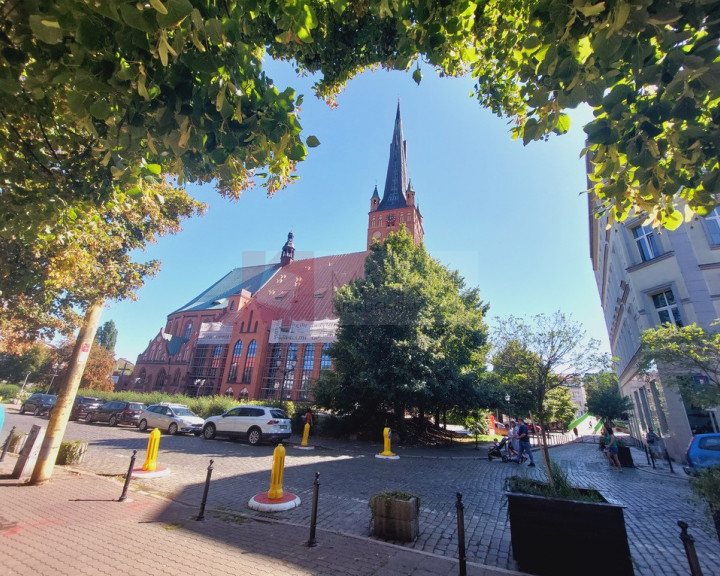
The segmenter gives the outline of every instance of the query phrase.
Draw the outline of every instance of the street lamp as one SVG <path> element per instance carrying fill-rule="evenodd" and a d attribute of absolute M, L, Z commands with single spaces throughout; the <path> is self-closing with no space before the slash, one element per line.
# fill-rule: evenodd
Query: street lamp
<path fill-rule="evenodd" d="M 49 394 L 53 384 L 54 379 L 58 374 L 58 370 L 65 366 L 59 363 L 55 363 L 52 365 L 53 371 L 51 375 L 51 380 L 46 393 Z"/>
<path fill-rule="evenodd" d="M 292 355 L 288 355 L 286 360 L 285 369 L 282 374 L 282 377 L 280 391 L 280 400 L 282 400 L 284 395 L 285 383 L 288 373 L 292 374 L 294 380 L 294 371 L 297 364 L 297 356 L 293 350 Z M 292 387 L 292 381 L 291 383 L 291 389 Z"/>
<path fill-rule="evenodd" d="M 511 418 L 510 409 L 510 403 L 511 397 L 509 393 L 506 393 L 505 396 L 505 400 L 508 406 L 508 417 Z"/>
<path fill-rule="evenodd" d="M 199 395 L 199 393 L 201 389 L 205 383 L 205 379 L 196 379 L 194 383 L 195 383 L 196 389 L 196 399 Z"/>

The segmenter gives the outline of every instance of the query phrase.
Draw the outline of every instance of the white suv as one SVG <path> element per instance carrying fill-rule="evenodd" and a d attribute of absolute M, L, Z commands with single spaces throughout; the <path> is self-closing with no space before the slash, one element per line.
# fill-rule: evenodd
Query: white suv
<path fill-rule="evenodd" d="M 179 433 L 194 433 L 197 437 L 201 433 L 204 420 L 188 409 L 186 405 L 181 404 L 161 403 L 146 407 L 139 416 L 137 426 L 142 432 L 149 428 L 158 428 L 172 435 Z"/>
<path fill-rule="evenodd" d="M 250 405 L 241 405 L 233 408 L 220 415 L 210 417 L 206 419 L 202 429 L 203 438 L 212 439 L 217 435 L 246 438 L 251 445 L 257 445 L 263 440 L 280 441 L 291 437 L 291 427 L 290 420 L 285 412 L 280 408 Z"/>

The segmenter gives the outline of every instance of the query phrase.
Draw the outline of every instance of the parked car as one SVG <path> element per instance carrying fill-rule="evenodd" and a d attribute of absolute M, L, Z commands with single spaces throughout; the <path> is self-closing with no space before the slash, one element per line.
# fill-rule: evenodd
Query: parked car
<path fill-rule="evenodd" d="M 55 406 L 58 397 L 55 395 L 39 393 L 34 393 L 29 396 L 22 404 L 19 410 L 20 415 L 30 411 L 37 416 L 49 413 L 51 409 Z"/>
<path fill-rule="evenodd" d="M 71 408 L 70 420 L 76 420 L 85 419 L 88 410 L 99 407 L 103 403 L 101 399 L 93 397 L 81 396 L 76 396 L 72 409 Z"/>
<path fill-rule="evenodd" d="M 172 435 L 179 433 L 193 433 L 197 436 L 201 435 L 204 420 L 191 411 L 187 406 L 182 404 L 162 403 L 148 406 L 140 414 L 137 426 L 142 432 L 149 428 L 158 428 Z"/>
<path fill-rule="evenodd" d="M 252 445 L 258 445 L 262 440 L 279 441 L 291 437 L 291 423 L 287 415 L 282 409 L 270 407 L 249 405 L 241 405 L 233 408 L 220 415 L 210 417 L 205 420 L 202 430 L 203 438 L 212 439 L 217 435 L 245 438 Z"/>
<path fill-rule="evenodd" d="M 714 466 L 720 466 L 720 433 L 707 433 L 694 435 L 687 449 L 686 456 L 688 466 L 690 470 L 697 470 Z"/>
<path fill-rule="evenodd" d="M 123 401 L 110 401 L 94 408 L 88 409 L 85 418 L 85 423 L 98 422 L 106 422 L 112 426 L 116 426 L 120 424 L 133 425 L 137 425 L 139 420 L 139 416 L 145 407 L 143 403 Z"/>

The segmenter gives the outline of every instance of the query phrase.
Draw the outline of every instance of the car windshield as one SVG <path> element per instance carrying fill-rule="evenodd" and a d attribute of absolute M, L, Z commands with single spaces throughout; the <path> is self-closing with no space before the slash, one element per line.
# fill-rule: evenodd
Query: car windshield
<path fill-rule="evenodd" d="M 52 395 L 49 395 L 45 394 L 47 395 L 42 395 L 41 398 L 44 401 L 54 403 L 56 402 L 56 396 Z"/>
<path fill-rule="evenodd" d="M 286 413 L 282 410 L 278 409 L 271 409 L 270 411 L 271 415 L 275 418 L 288 419 L 288 417 Z"/>
<path fill-rule="evenodd" d="M 128 405 L 128 409 L 131 410 L 136 411 L 140 411 L 144 409 L 146 407 L 142 404 L 138 403 L 131 403 Z"/>
<path fill-rule="evenodd" d="M 187 408 L 173 408 L 174 411 L 177 416 L 195 416 L 197 415 Z"/>

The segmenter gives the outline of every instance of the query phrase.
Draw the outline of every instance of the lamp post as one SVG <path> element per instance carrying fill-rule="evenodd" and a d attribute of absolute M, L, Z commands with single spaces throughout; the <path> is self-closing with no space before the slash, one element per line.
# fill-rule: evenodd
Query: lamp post
<path fill-rule="evenodd" d="M 508 406 L 508 418 L 511 418 L 510 402 L 511 398 L 509 393 L 506 393 L 505 396 L 505 400 Z"/>
<path fill-rule="evenodd" d="M 196 390 L 196 399 L 199 395 L 199 393 L 201 389 L 204 385 L 205 383 L 205 379 L 197 379 L 195 380 Z"/>

